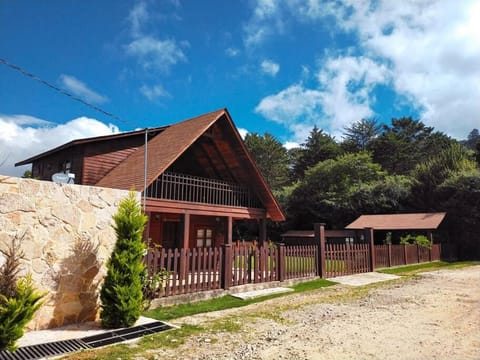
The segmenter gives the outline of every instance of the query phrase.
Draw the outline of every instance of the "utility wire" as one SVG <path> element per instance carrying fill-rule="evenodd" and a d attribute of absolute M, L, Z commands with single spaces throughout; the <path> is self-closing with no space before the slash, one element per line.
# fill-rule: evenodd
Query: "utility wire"
<path fill-rule="evenodd" d="M 94 105 L 89 103 L 82 99 L 74 95 L 59 87 L 58 87 L 47 81 L 42 79 L 39 77 L 16 65 L 11 63 L 3 58 L 0 58 L 0 63 L 17 71 L 26 76 L 31 78 L 36 81 L 62 94 L 95 110 L 109 117 L 119 121 L 134 128 L 136 127 L 128 121 L 121 118 Z"/>

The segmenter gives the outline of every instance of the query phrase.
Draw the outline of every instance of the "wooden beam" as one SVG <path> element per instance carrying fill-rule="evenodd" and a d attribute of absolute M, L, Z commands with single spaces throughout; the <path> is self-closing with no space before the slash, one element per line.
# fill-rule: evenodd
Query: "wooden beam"
<path fill-rule="evenodd" d="M 238 219 L 260 219 L 266 217 L 266 210 L 264 209 L 253 208 L 233 207 L 219 205 L 201 204 L 171 200 L 147 198 L 146 201 L 146 207 L 147 211 L 166 213 L 184 214 L 188 212 L 193 215 L 219 216 L 230 217 Z"/>

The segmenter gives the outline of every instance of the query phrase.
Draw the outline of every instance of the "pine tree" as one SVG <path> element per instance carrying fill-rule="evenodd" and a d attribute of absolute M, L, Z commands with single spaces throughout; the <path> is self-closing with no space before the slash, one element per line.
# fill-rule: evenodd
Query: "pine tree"
<path fill-rule="evenodd" d="M 108 328 L 128 327 L 133 325 L 140 316 L 143 302 L 141 275 L 145 269 L 143 258 L 145 246 L 142 240 L 143 231 L 148 218 L 142 213 L 140 205 L 136 199 L 134 193 L 130 192 L 129 196 L 120 203 L 118 211 L 113 217 L 115 223 L 114 227 L 116 232 L 117 240 L 111 256 L 107 264 L 107 273 L 100 293 L 101 301 L 101 319 L 103 327 Z"/>

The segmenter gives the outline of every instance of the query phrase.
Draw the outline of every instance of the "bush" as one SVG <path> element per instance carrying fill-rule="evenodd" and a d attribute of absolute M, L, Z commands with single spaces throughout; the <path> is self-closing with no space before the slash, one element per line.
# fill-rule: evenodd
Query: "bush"
<path fill-rule="evenodd" d="M 140 205 L 136 199 L 134 193 L 130 192 L 129 196 L 120 203 L 118 211 L 113 217 L 115 223 L 114 227 L 117 239 L 113 252 L 107 264 L 107 273 L 100 293 L 101 303 L 101 319 L 103 327 L 108 328 L 128 327 L 133 325 L 140 316 L 143 306 L 142 281 L 141 277 L 145 269 L 143 258 L 145 247 L 142 237 L 147 218 L 142 212 Z"/>
<path fill-rule="evenodd" d="M 415 244 L 421 246 L 431 248 L 431 243 L 429 239 L 425 236 L 423 235 L 419 235 L 415 236 L 410 234 L 400 238 L 400 244 L 405 245 L 411 244 Z"/>
<path fill-rule="evenodd" d="M 40 300 L 45 296 L 35 291 L 30 276 L 18 279 L 20 260 L 23 256 L 22 252 L 18 250 L 17 241 L 16 237 L 7 251 L 1 251 L 5 257 L 5 262 L 0 269 L 0 350 L 7 350 L 14 351 L 16 348 L 15 342 L 23 336 L 25 327 L 42 304 Z"/>

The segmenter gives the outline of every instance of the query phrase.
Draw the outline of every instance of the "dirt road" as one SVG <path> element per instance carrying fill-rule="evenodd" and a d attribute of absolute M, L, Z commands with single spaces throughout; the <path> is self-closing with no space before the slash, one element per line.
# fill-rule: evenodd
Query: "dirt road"
<path fill-rule="evenodd" d="M 280 298 L 242 308 L 195 316 L 175 321 L 179 325 L 185 323 L 207 325 L 220 318 L 229 320 L 241 330 L 232 332 L 213 332 L 190 338 L 187 343 L 174 350 L 161 350 L 152 356 L 159 358 L 194 359 L 456 359 L 461 360 L 480 359 L 480 265 L 456 270 L 443 270 L 423 274 L 418 277 L 369 287 L 355 288 L 340 286 Z"/>

